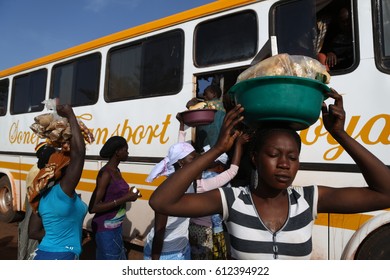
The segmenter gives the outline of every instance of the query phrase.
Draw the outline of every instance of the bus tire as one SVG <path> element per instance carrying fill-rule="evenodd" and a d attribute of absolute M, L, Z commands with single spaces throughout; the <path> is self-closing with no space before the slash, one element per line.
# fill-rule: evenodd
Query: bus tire
<path fill-rule="evenodd" d="M 390 224 L 386 224 L 378 228 L 369 234 L 363 241 L 359 246 L 355 254 L 354 259 L 357 260 L 390 260 L 390 243 L 386 241 L 390 240 Z"/>
<path fill-rule="evenodd" d="M 371 260 L 390 259 L 390 244 L 386 244 L 390 237 L 390 212 L 386 210 L 386 212 L 373 217 L 360 227 L 353 235 L 345 247 L 341 257 L 342 260 L 366 260 L 373 259 Z"/>
<path fill-rule="evenodd" d="M 0 221 L 2 222 L 9 223 L 14 222 L 21 219 L 22 214 L 15 211 L 14 212 L 13 205 L 13 197 L 11 185 L 9 180 L 7 176 L 2 176 L 0 179 Z"/>

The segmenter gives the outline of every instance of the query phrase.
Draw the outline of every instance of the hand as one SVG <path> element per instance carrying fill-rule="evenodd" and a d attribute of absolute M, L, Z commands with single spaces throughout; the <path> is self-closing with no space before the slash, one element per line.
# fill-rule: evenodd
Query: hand
<path fill-rule="evenodd" d="M 127 194 L 125 195 L 126 197 L 126 201 L 135 201 L 140 197 L 142 197 L 141 193 L 133 186 L 134 187 L 129 188 L 129 190 Z"/>
<path fill-rule="evenodd" d="M 176 114 L 176 118 L 181 124 L 183 121 L 183 119 L 181 113 L 180 112 Z"/>
<path fill-rule="evenodd" d="M 324 125 L 327 130 L 332 136 L 336 135 L 341 132 L 344 132 L 345 118 L 345 112 L 343 106 L 343 100 L 342 96 L 333 89 L 331 91 L 326 93 L 327 95 L 335 100 L 334 103 L 327 106 L 325 102 L 323 102 L 321 112 L 322 110 L 322 117 Z"/>
<path fill-rule="evenodd" d="M 247 133 L 241 133 L 238 137 L 236 141 L 236 145 L 238 146 L 242 146 L 247 143 L 252 139 L 252 135 L 251 135 Z"/>
<path fill-rule="evenodd" d="M 337 57 L 335 53 L 331 52 L 330 52 L 328 53 L 327 54 L 326 61 L 326 65 L 327 65 L 331 68 L 335 66 L 337 63 Z"/>
<path fill-rule="evenodd" d="M 244 118 L 241 114 L 245 109 L 239 104 L 238 104 L 226 114 L 221 128 L 218 140 L 215 146 L 220 149 L 222 153 L 229 151 L 235 141 L 237 137 L 239 137 L 243 132 L 237 129 L 238 125 Z"/>
<path fill-rule="evenodd" d="M 187 102 L 186 107 L 188 109 L 192 106 L 197 105 L 195 104 L 199 103 L 199 100 L 198 99 L 194 97 L 195 98 L 193 98 Z"/>
<path fill-rule="evenodd" d="M 56 106 L 56 110 L 59 116 L 66 117 L 64 118 L 69 118 L 69 116 L 74 115 L 74 114 L 73 110 L 71 106 L 67 104 L 63 105 L 58 105 Z"/>
<path fill-rule="evenodd" d="M 179 129 L 182 131 L 184 130 L 184 123 L 183 118 L 181 113 L 180 112 L 176 114 L 176 119 L 179 121 L 180 125 Z"/>

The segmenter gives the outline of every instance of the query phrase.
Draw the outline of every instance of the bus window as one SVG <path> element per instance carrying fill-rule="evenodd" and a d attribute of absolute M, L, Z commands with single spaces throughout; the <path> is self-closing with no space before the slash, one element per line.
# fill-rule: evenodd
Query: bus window
<path fill-rule="evenodd" d="M 386 73 L 390 73 L 390 2 L 385 0 L 379 0 L 375 2 L 375 8 L 373 8 L 374 14 L 374 34 L 375 54 L 376 52 L 375 58 L 377 66 L 380 70 Z"/>
<path fill-rule="evenodd" d="M 114 48 L 108 52 L 108 64 L 107 79 L 105 91 L 105 101 L 112 102 L 143 97 L 156 96 L 175 94 L 181 90 L 182 82 L 184 59 L 184 33 L 180 30 L 175 30 L 169 32 L 150 37 L 144 40 Z"/>
<path fill-rule="evenodd" d="M 208 21 L 202 23 L 197 26 L 194 35 L 194 40 L 195 44 L 194 51 L 194 62 L 196 66 L 203 67 L 245 60 L 251 58 L 256 54 L 257 50 L 258 35 L 257 20 L 256 14 L 252 11 L 247 11 L 233 14 Z"/>
<path fill-rule="evenodd" d="M 322 44 L 318 51 L 318 57 L 321 62 L 327 65 L 329 71 L 337 71 L 349 69 L 351 68 L 356 60 L 355 56 L 353 24 L 353 12 L 350 1 L 342 1 L 333 2 L 323 9 L 328 13 L 329 22 L 324 35 L 323 43 Z"/>
<path fill-rule="evenodd" d="M 47 76 L 47 69 L 41 69 L 36 71 L 26 74 L 21 75 L 14 78 L 13 83 L 11 98 L 11 114 L 19 114 L 31 112 L 35 112 L 42 111 L 44 107 L 43 101 L 45 100 L 45 96 Z"/>
<path fill-rule="evenodd" d="M 98 99 L 99 87 L 99 79 L 101 63 L 101 55 L 98 53 L 94 53 L 74 60 L 56 65 L 53 68 L 52 90 L 50 94 L 50 98 L 59 98 L 61 104 L 70 104 L 74 107 L 80 106 L 91 105 L 96 103 Z"/>
<path fill-rule="evenodd" d="M 315 1 L 309 0 L 303 0 L 301 1 L 292 1 L 282 2 L 281 4 L 277 4 L 271 11 L 270 36 L 277 36 L 278 50 L 279 53 L 287 53 L 291 55 L 303 55 L 311 57 L 315 57 L 313 42 L 313 38 L 315 37 L 315 24 L 316 20 L 315 13 Z"/>
<path fill-rule="evenodd" d="M 0 116 L 4 116 L 6 114 L 8 101 L 9 84 L 9 80 L 7 79 L 2 79 L 4 80 L 0 80 Z"/>
<path fill-rule="evenodd" d="M 357 46 L 353 43 L 357 41 L 357 35 L 354 31 L 356 18 L 351 0 L 302 0 L 300 1 L 291 1 L 280 4 L 276 4 L 273 13 L 271 28 L 270 34 L 276 36 L 278 41 L 278 49 L 279 53 L 287 53 L 295 55 L 303 55 L 315 58 L 325 65 L 332 75 L 340 73 L 351 72 L 357 65 Z M 292 28 L 286 28 L 287 25 Z"/>

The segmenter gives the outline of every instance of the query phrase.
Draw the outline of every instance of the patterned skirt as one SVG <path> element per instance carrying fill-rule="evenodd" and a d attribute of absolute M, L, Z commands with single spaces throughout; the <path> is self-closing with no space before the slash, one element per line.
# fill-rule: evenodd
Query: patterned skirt
<path fill-rule="evenodd" d="M 227 260 L 228 258 L 227 247 L 224 232 L 213 233 L 213 259 L 216 260 Z"/>
<path fill-rule="evenodd" d="M 191 260 L 213 260 L 213 237 L 212 228 L 192 223 L 190 223 L 189 228 L 189 239 L 191 247 Z"/>

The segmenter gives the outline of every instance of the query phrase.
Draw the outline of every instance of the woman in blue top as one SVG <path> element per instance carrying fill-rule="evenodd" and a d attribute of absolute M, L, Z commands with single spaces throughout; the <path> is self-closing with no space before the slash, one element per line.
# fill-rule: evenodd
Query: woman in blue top
<path fill-rule="evenodd" d="M 96 259 L 101 260 L 126 260 L 127 258 L 122 236 L 122 225 L 126 212 L 126 202 L 137 200 L 140 194 L 135 187 L 129 188 L 129 186 L 122 176 L 118 166 L 121 161 L 127 160 L 128 154 L 128 145 L 126 139 L 120 136 L 113 136 L 107 140 L 100 152 L 100 157 L 109 159 L 106 165 L 100 169 L 97 179 L 97 185 L 90 200 L 89 209 L 89 213 L 96 213 L 93 218 L 92 223 L 92 229 L 95 234 L 96 250 Z"/>
<path fill-rule="evenodd" d="M 58 259 L 71 260 L 78 259 L 82 249 L 81 243 L 82 239 L 82 226 L 84 218 L 87 212 L 87 206 L 75 192 L 76 187 L 80 179 L 83 168 L 85 156 L 85 142 L 80 130 L 79 124 L 70 105 L 57 105 L 56 109 L 59 116 L 67 118 L 70 125 L 72 135 L 70 142 L 69 163 L 66 168 L 61 170 L 60 178 L 55 183 L 53 187 L 48 188 L 41 194 L 39 202 L 38 211 L 33 213 L 30 219 L 29 228 L 29 237 L 37 240 L 41 240 L 33 260 L 49 260 Z"/>

